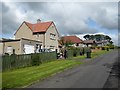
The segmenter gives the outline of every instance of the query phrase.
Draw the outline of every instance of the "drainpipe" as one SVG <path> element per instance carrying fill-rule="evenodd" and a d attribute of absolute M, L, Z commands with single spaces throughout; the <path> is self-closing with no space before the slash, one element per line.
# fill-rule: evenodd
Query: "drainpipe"
<path fill-rule="evenodd" d="M 44 35 L 43 46 L 45 50 L 45 33 Z"/>

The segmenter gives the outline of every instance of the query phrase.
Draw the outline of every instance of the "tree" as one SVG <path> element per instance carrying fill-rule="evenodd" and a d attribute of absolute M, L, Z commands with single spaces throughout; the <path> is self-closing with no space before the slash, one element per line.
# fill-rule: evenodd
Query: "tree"
<path fill-rule="evenodd" d="M 90 40 L 90 35 L 88 34 L 83 37 L 87 40 Z"/>
<path fill-rule="evenodd" d="M 95 39 L 94 35 L 90 35 L 90 40 L 94 40 Z"/>
<path fill-rule="evenodd" d="M 87 40 L 96 40 L 97 41 L 106 40 L 110 43 L 113 44 L 112 40 L 111 42 L 111 37 L 107 35 L 100 34 L 92 35 L 90 35 L 88 34 L 83 37 Z"/>
<path fill-rule="evenodd" d="M 94 36 L 96 41 L 101 41 L 102 39 L 102 35 L 101 34 L 97 34 Z"/>
<path fill-rule="evenodd" d="M 113 42 L 113 41 L 109 41 L 109 42 L 112 46 Z"/>
<path fill-rule="evenodd" d="M 111 36 L 110 38 L 107 34 L 105 37 L 105 41 L 106 40 L 110 42 L 111 38 Z"/>
<path fill-rule="evenodd" d="M 62 36 L 61 39 L 59 41 L 61 45 L 65 45 L 64 38 Z"/>

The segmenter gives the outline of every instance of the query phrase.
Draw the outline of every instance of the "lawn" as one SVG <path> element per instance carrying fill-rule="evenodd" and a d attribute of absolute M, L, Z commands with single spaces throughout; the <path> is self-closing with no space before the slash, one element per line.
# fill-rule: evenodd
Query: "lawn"
<path fill-rule="evenodd" d="M 73 60 L 56 60 L 58 61 L 54 61 L 42 64 L 39 66 L 28 67 L 14 70 L 7 71 L 2 73 L 3 77 L 2 78 L 2 84 L 3 86 L 1 87 L 6 88 L 10 88 L 21 87 L 25 87 L 33 83 L 34 82 L 41 80 L 56 73 L 57 72 L 62 71 L 67 68 L 68 68 L 81 64 L 81 62 L 77 62 Z"/>
<path fill-rule="evenodd" d="M 2 73 L 0 73 L 0 89 L 2 89 Z"/>
<path fill-rule="evenodd" d="M 94 50 L 93 52 L 92 50 L 91 57 L 92 59 L 99 56 L 104 54 L 112 50 L 107 51 L 105 50 Z M 84 55 L 71 58 L 69 59 L 74 60 L 72 59 L 76 60 L 79 60 L 86 59 L 86 54 L 84 54 Z"/>
<path fill-rule="evenodd" d="M 91 54 L 91 57 L 92 59 L 99 56 L 109 52 L 113 50 L 109 49 L 109 51 L 105 50 L 99 50 L 101 49 L 97 50 L 93 50 Z M 81 56 L 79 55 L 75 57 L 71 57 L 68 59 L 73 60 L 82 60 L 86 59 L 86 52 L 85 54 Z"/>
<path fill-rule="evenodd" d="M 96 57 L 104 54 L 112 50 L 107 51 L 105 50 L 97 50 L 99 51 L 95 51 L 91 53 L 91 58 L 95 58 Z"/>

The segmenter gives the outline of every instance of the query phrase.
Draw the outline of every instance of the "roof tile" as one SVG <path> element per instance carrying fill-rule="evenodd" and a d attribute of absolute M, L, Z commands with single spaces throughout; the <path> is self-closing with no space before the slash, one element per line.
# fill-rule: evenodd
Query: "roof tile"
<path fill-rule="evenodd" d="M 51 21 L 49 22 L 42 22 L 34 24 L 33 24 L 26 22 L 25 22 L 30 29 L 35 33 L 36 32 L 46 32 L 49 27 L 53 22 Z"/>
<path fill-rule="evenodd" d="M 82 43 L 83 42 L 79 37 L 75 36 L 64 36 L 63 39 L 65 43 L 69 41 L 73 43 Z"/>

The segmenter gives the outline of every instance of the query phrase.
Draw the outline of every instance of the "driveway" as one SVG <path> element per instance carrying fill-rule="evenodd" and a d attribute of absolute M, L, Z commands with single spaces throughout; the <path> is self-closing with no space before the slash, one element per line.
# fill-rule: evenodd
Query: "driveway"
<path fill-rule="evenodd" d="M 52 77 L 46 79 L 40 82 L 38 82 L 28 87 L 29 88 L 103 88 L 104 85 L 107 80 L 108 77 L 111 70 L 111 68 L 114 62 L 117 60 L 118 56 L 118 51 L 116 50 L 113 51 L 108 53 L 100 56 L 94 59 L 95 60 L 88 59 L 84 60 L 87 62 L 85 64 L 78 66 L 68 70 L 65 70 L 65 71 L 52 76 Z"/>

